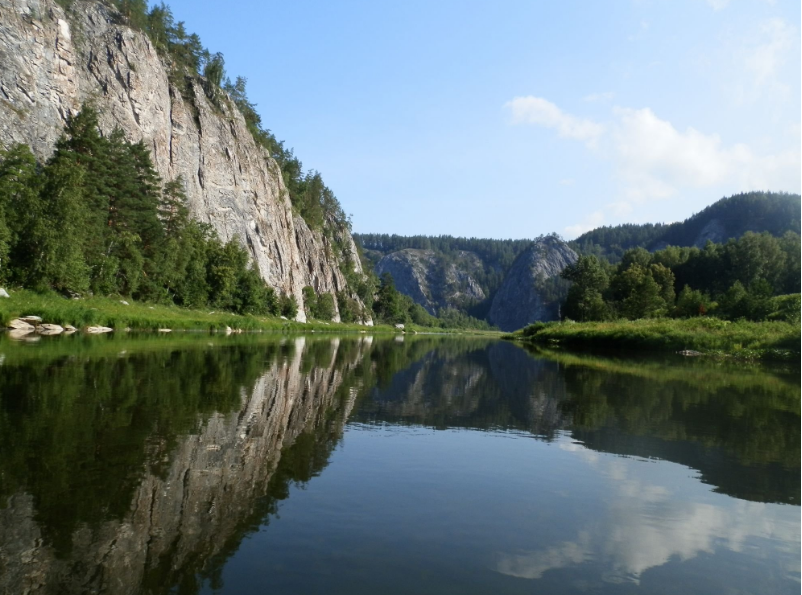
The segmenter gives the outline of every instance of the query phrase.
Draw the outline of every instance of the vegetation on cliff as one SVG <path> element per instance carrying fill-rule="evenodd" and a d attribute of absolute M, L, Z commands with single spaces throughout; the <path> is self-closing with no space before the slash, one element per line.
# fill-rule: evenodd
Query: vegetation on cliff
<path fill-rule="evenodd" d="M 305 171 L 302 163 L 289 148 L 264 126 L 256 105 L 248 98 L 246 77 L 235 77 L 234 82 L 227 76 L 224 55 L 219 52 L 213 53 L 205 47 L 197 34 L 187 32 L 184 21 L 176 21 L 169 6 L 163 3 L 155 4 L 149 7 L 147 0 L 97 0 L 112 9 L 120 22 L 147 35 L 167 66 L 171 80 L 192 107 L 194 103 L 193 81 L 198 81 L 209 99 L 219 107 L 224 102 L 234 106 L 242 115 L 253 138 L 278 164 L 293 207 L 312 230 L 319 230 L 331 240 L 340 253 L 336 255 L 343 260 L 343 271 L 349 268 L 348 261 L 352 258 L 345 237 L 350 232 L 351 222 L 331 189 L 326 186 L 320 173 L 313 170 Z M 57 0 L 68 13 L 71 6 L 85 0 Z"/>
<path fill-rule="evenodd" d="M 292 298 L 276 296 L 249 262 L 248 254 L 236 239 L 223 243 L 211 227 L 189 218 L 180 178 L 163 184 L 152 165 L 148 149 L 141 143 L 128 143 L 119 130 L 104 138 L 98 131 L 96 112 L 86 107 L 80 114 L 71 118 L 48 163 L 39 166 L 27 146 L 18 145 L 0 153 L 0 282 L 14 286 L 72 294 L 118 295 L 157 303 L 181 305 L 192 308 L 214 308 L 242 314 L 291 314 Z"/>

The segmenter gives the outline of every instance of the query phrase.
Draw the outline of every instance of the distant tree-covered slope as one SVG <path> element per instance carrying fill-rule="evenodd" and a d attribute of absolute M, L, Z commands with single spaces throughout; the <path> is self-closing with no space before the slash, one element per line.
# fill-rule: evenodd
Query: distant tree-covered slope
<path fill-rule="evenodd" d="M 613 262 L 619 261 L 626 250 L 638 247 L 654 250 L 670 245 L 703 247 L 708 239 L 717 243 L 742 236 L 746 231 L 767 232 L 776 237 L 780 237 L 787 231 L 800 232 L 800 195 L 796 194 L 765 192 L 750 192 L 723 198 L 682 222 L 667 224 L 625 224 L 617 226 L 604 226 L 586 233 L 572 241 L 570 245 L 579 252 L 603 257 Z"/>

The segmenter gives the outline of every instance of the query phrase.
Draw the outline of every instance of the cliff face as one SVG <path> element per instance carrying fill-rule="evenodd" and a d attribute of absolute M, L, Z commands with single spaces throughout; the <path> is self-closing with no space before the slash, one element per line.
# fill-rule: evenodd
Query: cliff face
<path fill-rule="evenodd" d="M 192 85 L 189 101 L 168 78 L 168 69 L 146 35 L 115 23 L 114 14 L 99 2 L 74 2 L 69 15 L 52 0 L 0 0 L 0 145 L 28 144 L 40 160 L 48 158 L 69 114 L 77 113 L 85 102 L 91 101 L 101 114 L 100 125 L 104 135 L 119 126 L 131 142 L 143 141 L 151 150 L 155 166 L 164 181 L 182 176 L 193 216 L 212 225 L 224 241 L 237 236 L 248 249 L 264 280 L 279 292 L 294 295 L 299 305 L 298 320 L 305 320 L 302 287 L 310 285 L 319 293 L 340 291 L 347 287 L 334 248 L 321 232 L 312 232 L 299 216 L 295 216 L 277 163 L 253 140 L 239 111 L 226 101 L 213 106 L 196 80 Z M 351 260 L 356 271 L 362 273 L 352 238 L 346 231 L 342 241 L 354 256 Z"/>
<path fill-rule="evenodd" d="M 471 276 L 471 271 L 480 269 L 482 265 L 477 256 L 471 252 L 461 251 L 453 262 L 447 262 L 441 256 L 430 250 L 404 249 L 387 255 L 378 262 L 375 269 L 376 274 L 380 276 L 386 272 L 390 273 L 399 292 L 409 296 L 434 316 L 439 308 L 454 307 L 459 308 L 485 299 L 484 291 Z"/>
<path fill-rule="evenodd" d="M 544 284 L 556 278 L 565 267 L 576 262 L 578 258 L 577 254 L 562 241 L 553 237 L 546 237 L 535 242 L 518 257 L 508 272 L 492 303 L 489 316 L 490 322 L 504 331 L 510 332 L 521 328 L 534 321 L 554 320 L 557 316 L 556 305 L 542 289 Z"/>

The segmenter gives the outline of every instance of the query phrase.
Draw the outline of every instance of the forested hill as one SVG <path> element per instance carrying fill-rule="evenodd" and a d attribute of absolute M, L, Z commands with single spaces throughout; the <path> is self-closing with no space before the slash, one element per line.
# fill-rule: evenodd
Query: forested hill
<path fill-rule="evenodd" d="M 682 222 L 667 224 L 626 224 L 615 226 L 604 226 L 585 233 L 569 243 L 576 250 L 584 254 L 592 254 L 603 257 L 613 262 L 619 261 L 626 250 L 638 247 L 654 250 L 669 245 L 687 247 L 694 246 L 703 247 L 707 240 L 720 243 L 732 238 L 738 238 L 748 231 L 767 232 L 776 237 L 780 237 L 789 230 L 799 234 L 802 220 L 799 194 L 764 192 L 750 192 L 723 198 Z"/>

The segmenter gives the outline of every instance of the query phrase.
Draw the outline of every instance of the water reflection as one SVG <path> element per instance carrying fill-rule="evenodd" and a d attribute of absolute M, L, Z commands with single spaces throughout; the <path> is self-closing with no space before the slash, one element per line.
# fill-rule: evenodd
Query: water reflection
<path fill-rule="evenodd" d="M 85 357 L 9 353 L 0 376 L 3 410 L 0 426 L 2 456 L 2 496 L 6 506 L 0 509 L 0 590 L 4 593 L 41 592 L 161 592 L 176 584 L 183 591 L 195 591 L 203 577 L 213 581 L 221 560 L 236 549 L 241 538 L 275 508 L 277 500 L 286 497 L 289 483 L 307 481 L 327 464 L 328 454 L 342 435 L 342 425 L 353 404 L 353 397 L 339 392 L 344 374 L 363 357 L 359 341 L 340 351 L 338 340 L 312 343 L 299 339 L 211 348 L 190 344 L 143 353 L 120 353 L 113 342 L 91 345 L 99 352 Z M 22 355 L 17 366 L 11 358 Z"/>
<path fill-rule="evenodd" d="M 730 552 L 744 568 L 768 555 L 787 581 L 799 581 L 798 508 L 800 490 L 799 373 L 663 360 L 615 360 L 558 353 L 529 354 L 513 344 L 473 339 L 405 338 L 240 338 L 173 337 L 136 340 L 63 337 L 23 346 L 0 342 L 0 593 L 163 593 L 223 589 L 226 564 L 238 556 L 245 539 L 274 521 L 280 502 L 325 470 L 348 427 L 369 434 L 407 426 L 478 431 L 489 436 L 471 456 L 478 470 L 484 453 L 495 457 L 494 479 L 470 487 L 490 525 L 500 506 L 516 517 L 515 525 L 476 536 L 462 565 L 488 569 L 475 588 L 519 592 L 521 583 L 493 583 L 497 580 L 540 580 L 554 593 L 602 585 L 643 584 L 657 568 Z M 477 518 L 465 500 L 465 472 L 450 484 L 444 479 L 464 462 L 442 444 L 474 444 L 468 434 L 439 433 L 446 442 L 435 441 L 414 466 L 410 444 L 393 443 L 374 470 L 363 461 L 351 469 L 354 498 L 371 487 L 386 506 L 408 495 L 382 492 L 381 477 L 436 482 L 445 507 L 461 518 Z M 529 462 L 520 443 L 499 445 L 502 436 L 535 438 L 541 447 L 527 455 L 552 472 L 539 471 L 536 483 L 525 471 Z M 557 511 L 549 518 L 524 512 L 528 489 L 544 509 Z M 366 509 L 363 516 L 351 512 L 351 525 L 375 521 Z M 345 447 L 359 450 L 360 440 L 346 436 Z M 498 490 L 511 492 L 509 505 L 501 504 Z M 473 556 L 487 560 L 484 566 L 467 562 Z"/>
<path fill-rule="evenodd" d="M 781 545 L 771 552 L 787 579 L 799 581 L 799 526 L 789 522 L 783 510 L 766 504 L 733 499 L 709 499 L 696 490 L 686 488 L 670 474 L 643 479 L 645 460 L 603 457 L 579 444 L 565 441 L 559 447 L 575 454 L 594 471 L 609 481 L 605 499 L 608 503 L 604 513 L 578 530 L 574 539 L 536 551 L 500 554 L 496 569 L 501 573 L 521 578 L 538 579 L 548 570 L 567 569 L 574 573 L 579 564 L 590 566 L 586 571 L 600 581 L 613 583 L 638 582 L 646 570 L 667 564 L 671 560 L 688 561 L 703 553 L 712 554 L 719 548 L 739 553 L 758 550 L 762 541 Z"/>

